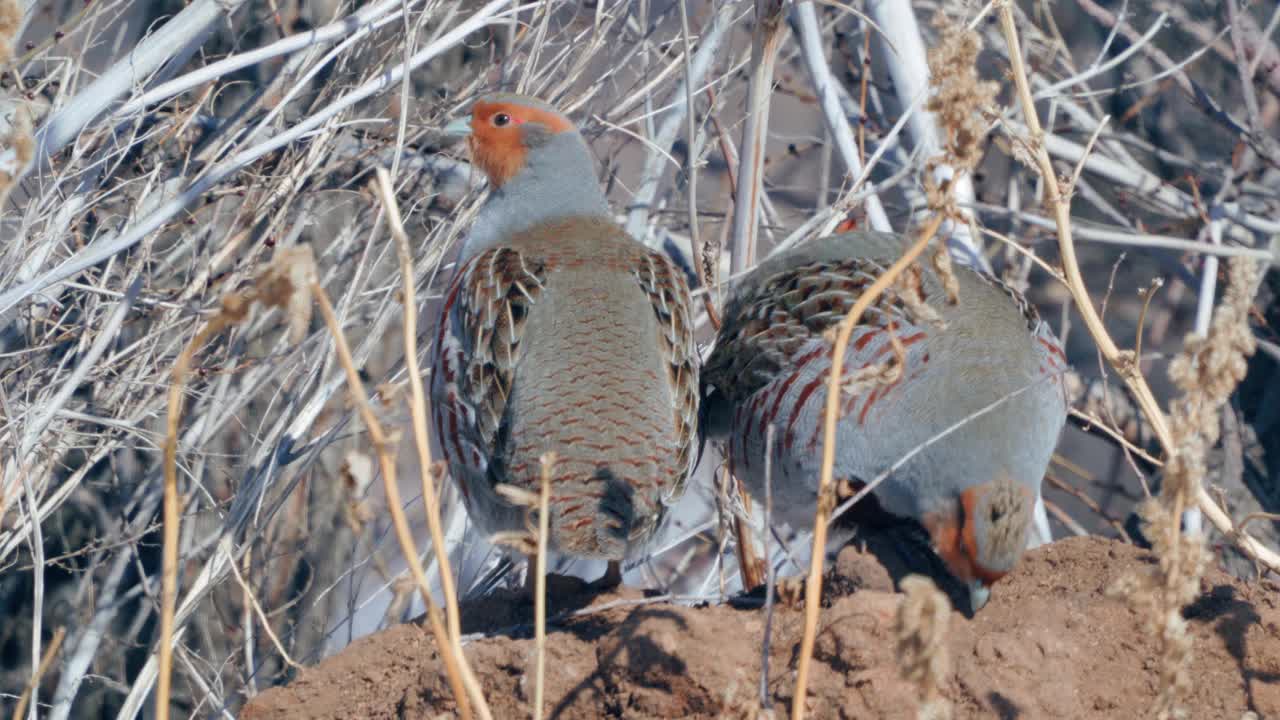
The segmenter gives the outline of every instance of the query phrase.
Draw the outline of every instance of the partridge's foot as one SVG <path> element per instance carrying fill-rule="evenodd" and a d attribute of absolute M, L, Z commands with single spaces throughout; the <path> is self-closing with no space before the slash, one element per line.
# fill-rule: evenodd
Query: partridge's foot
<path fill-rule="evenodd" d="M 596 592 L 604 592 L 618 587 L 621 583 L 622 579 L 621 562 L 610 560 L 608 564 L 606 572 L 602 577 L 589 584 L 589 589 Z"/>

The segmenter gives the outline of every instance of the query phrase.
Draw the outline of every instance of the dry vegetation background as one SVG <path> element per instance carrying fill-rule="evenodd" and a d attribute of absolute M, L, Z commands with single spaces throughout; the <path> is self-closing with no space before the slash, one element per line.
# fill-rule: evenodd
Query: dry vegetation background
<path fill-rule="evenodd" d="M 734 197 L 754 156 L 762 161 L 759 252 L 847 222 L 912 229 L 930 207 L 924 169 L 956 122 L 931 127 L 916 107 L 926 59 L 911 37 L 935 47 L 944 28 L 972 23 L 983 45 L 974 65 L 997 92 L 980 116 L 982 155 L 956 203 L 987 231 L 973 237 L 996 270 L 1026 290 L 1059 331 L 1077 373 L 1076 426 L 1066 432 L 1045 491 L 1054 536 L 1093 533 L 1143 542 L 1134 506 L 1161 484 L 1159 435 L 1103 361 L 1061 281 L 1001 238 L 1057 266 L 1055 226 L 1032 155 L 1043 147 L 1072 191 L 1072 231 L 1086 284 L 1112 338 L 1131 350 L 1162 407 L 1198 388 L 1211 395 L 1205 481 L 1211 497 L 1266 548 L 1277 549 L 1280 502 L 1280 188 L 1280 7 L 1274 2 L 1039 0 L 1012 7 L 1046 139 L 1029 141 L 995 7 L 955 0 L 801 3 L 783 8 L 768 114 L 748 112 L 760 2 L 475 2 L 396 0 L 353 5 L 335 0 L 0 0 L 0 625 L 0 716 L 20 707 L 45 717 L 135 717 L 155 687 L 161 599 L 163 466 L 168 394 L 181 352 L 232 296 L 252 291 L 279 305 L 255 304 L 195 353 L 184 387 L 175 466 L 182 499 L 172 709 L 176 715 L 232 715 L 249 698 L 366 634 L 424 611 L 391 530 L 372 441 L 352 403 L 333 342 L 304 287 L 307 247 L 382 421 L 399 442 L 403 497 L 433 588 L 440 572 L 430 552 L 408 420 L 399 261 L 373 181 L 375 167 L 387 167 L 413 243 L 420 358 L 429 355 L 435 304 L 458 240 L 483 195 L 462 151 L 438 132 L 483 90 L 519 88 L 565 107 L 591 142 L 619 217 L 637 235 L 724 280 L 747 260 L 732 257 Z M 661 589 L 681 601 L 718 600 L 739 587 L 715 449 L 710 447 L 684 503 L 649 557 L 627 568 L 627 583 Z M 1231 266 L 1254 270 L 1233 288 L 1234 347 L 1259 349 L 1248 362 L 1232 354 L 1222 388 L 1184 366 L 1175 384 L 1166 372 L 1190 331 L 1206 334 Z M 446 542 L 464 599 L 520 582 L 520 569 L 473 534 L 447 482 L 442 497 Z M 1265 569 L 1208 519 L 1210 560 L 1245 578 Z M 781 574 L 806 566 L 807 540 L 794 538 L 772 558 Z M 769 120 L 762 156 L 748 139 L 763 116 Z M 561 562 L 557 569 L 590 577 L 603 568 Z M 871 189 L 884 215 L 864 209 Z"/>

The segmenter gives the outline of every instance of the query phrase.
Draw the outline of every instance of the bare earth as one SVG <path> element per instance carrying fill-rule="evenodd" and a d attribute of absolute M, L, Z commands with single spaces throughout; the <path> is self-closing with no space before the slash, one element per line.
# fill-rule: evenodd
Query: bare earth
<path fill-rule="evenodd" d="M 1125 572 L 1153 561 L 1147 552 L 1110 540 L 1091 537 L 1064 540 L 1030 553 L 1013 575 L 998 585 L 988 606 L 971 619 L 955 611 L 948 636 L 952 671 L 945 690 L 960 718 L 1135 718 L 1145 716 L 1155 695 L 1159 663 L 1155 641 L 1123 602 L 1106 597 L 1104 589 Z M 614 606 L 563 620 L 549 631 L 547 646 L 547 716 L 553 718 L 754 718 L 757 713 L 764 614 L 760 607 L 686 607 L 647 601 L 636 590 L 592 597 L 591 604 Z M 813 718 L 914 718 L 917 692 L 898 677 L 893 654 L 892 620 L 898 601 L 888 572 L 872 556 L 847 547 L 829 579 L 832 598 L 823 610 L 808 703 Z M 291 684 L 261 693 L 243 710 L 242 718 L 453 718 L 455 708 L 428 630 L 410 623 L 361 639 L 344 651 L 302 672 Z M 1204 595 L 1185 612 L 1195 637 L 1192 690 L 1184 705 L 1192 718 L 1238 719 L 1250 710 L 1262 717 L 1280 717 L 1280 595 L 1274 582 L 1246 584 L 1211 569 L 1202 583 Z M 466 653 L 483 685 L 495 718 L 528 718 L 533 688 L 533 639 L 528 626 L 467 644 Z M 790 708 L 803 616 L 799 608 L 779 605 L 774 614 L 768 692 L 780 717 Z M 464 633 L 530 622 L 532 612 L 527 602 L 506 596 L 464 609 Z"/>

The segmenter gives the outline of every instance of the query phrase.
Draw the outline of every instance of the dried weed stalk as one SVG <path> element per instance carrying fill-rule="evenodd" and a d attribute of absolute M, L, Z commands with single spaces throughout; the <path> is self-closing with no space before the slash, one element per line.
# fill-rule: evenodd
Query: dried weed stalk
<path fill-rule="evenodd" d="M 1110 336 L 1091 300 L 1076 257 L 1074 240 L 1071 233 L 1070 194 L 1059 181 L 1043 138 L 1044 132 L 1035 109 L 1011 2 L 999 5 L 1000 26 L 1009 48 L 1012 75 L 1028 130 L 1028 137 L 1020 139 L 1031 153 L 1037 170 L 1045 186 L 1045 201 L 1052 212 L 1057 232 L 1065 282 L 1090 334 L 1097 345 L 1100 354 L 1121 377 L 1148 421 L 1161 446 L 1170 457 L 1179 454 L 1180 447 L 1159 404 L 1144 377 L 1133 353 L 1121 350 Z M 1235 527 L 1227 514 L 1203 488 L 1197 488 L 1196 496 L 1184 498 L 1187 503 L 1195 503 L 1219 530 L 1233 539 L 1244 553 L 1269 568 L 1280 569 L 1280 554 Z"/>
<path fill-rule="evenodd" d="M 952 715 L 950 702 L 941 696 L 941 688 L 949 671 L 949 661 L 945 645 L 951 609 L 948 599 L 929 578 L 919 575 L 910 575 L 901 581 L 900 586 L 903 596 L 893 626 L 897 659 L 902 677 L 917 686 L 920 692 L 920 703 L 917 716 L 920 720 L 948 720 Z"/>
<path fill-rule="evenodd" d="M 401 273 L 401 297 L 404 309 L 402 334 L 406 367 L 409 376 L 411 420 L 420 469 L 420 477 L 427 522 L 440 575 L 449 633 L 449 653 L 441 649 L 441 655 L 452 655 L 465 683 L 469 698 L 457 695 L 461 712 L 464 717 L 469 714 L 468 702 L 474 702 L 481 717 L 488 717 L 489 713 L 484 697 L 474 680 L 461 645 L 460 616 L 452 570 L 442 528 L 440 503 L 435 481 L 437 465 L 432 462 L 427 431 L 425 394 L 417 351 L 417 307 L 411 246 L 394 193 L 393 182 L 390 174 L 384 167 L 377 167 L 373 188 L 383 205 L 396 246 Z M 429 589 L 424 586 L 424 592 L 429 596 Z"/>
<path fill-rule="evenodd" d="M 3 207 L 9 193 L 22 170 L 32 159 L 34 151 L 34 144 L 30 114 L 24 102 L 16 98 L 7 99 L 0 95 L 0 207 Z M 3 64 L 4 46 L 3 28 L 0 26 L 0 65 Z M 13 0 L 0 0 L 0 15 L 5 6 Z M 0 16 L 0 25 L 4 24 L 4 18 Z"/>
<path fill-rule="evenodd" d="M 924 251 L 942 223 L 943 216 L 935 214 L 923 229 L 917 241 L 874 282 L 858 299 L 838 326 L 835 335 L 824 410 L 821 471 L 819 481 L 809 573 L 805 583 L 805 623 L 798 663 L 796 684 L 791 715 L 793 720 L 803 720 L 806 708 L 807 686 L 819 615 L 828 520 L 835 505 L 833 474 L 837 424 L 841 399 L 844 358 L 853 331 L 864 313 L 876 299 L 908 269 Z"/>
<path fill-rule="evenodd" d="M 41 680 L 45 676 L 57 655 L 66 636 L 66 627 L 59 627 L 55 633 L 44 653 L 36 671 L 18 699 L 11 717 L 15 720 L 21 720 L 27 716 L 27 708 L 31 698 Z"/>
<path fill-rule="evenodd" d="M 925 107 L 934 114 L 945 134 L 943 154 L 928 159 L 925 164 L 924 181 L 928 206 L 934 214 L 940 214 L 957 223 L 968 223 L 970 219 L 961 212 L 952 189 L 955 177 L 974 171 L 982 159 L 984 139 L 988 125 L 983 116 L 991 112 L 998 89 L 996 83 L 980 81 L 976 69 L 976 61 L 981 48 L 980 36 L 962 24 L 948 22 L 940 12 L 933 21 L 942 34 L 938 45 L 927 53 L 933 92 Z M 939 243 L 931 258 L 931 263 L 953 304 L 958 301 L 958 284 L 951 267 L 951 258 L 945 243 Z M 940 183 L 938 170 L 949 165 L 953 173 L 951 178 Z"/>
<path fill-rule="evenodd" d="M 535 648 L 534 697 L 530 715 L 536 720 L 540 720 L 544 715 L 546 617 L 546 572 L 549 531 L 549 502 L 551 482 L 557 457 L 553 451 L 540 456 L 540 484 L 538 494 L 511 484 L 499 484 L 495 490 L 507 501 L 526 510 L 524 530 L 501 531 L 491 536 L 491 541 L 526 555 L 529 559 L 526 575 L 526 587 L 533 590 L 535 610 Z"/>
<path fill-rule="evenodd" d="M 549 528 L 549 499 L 552 477 L 557 457 L 554 452 L 549 452 L 540 457 L 541 477 L 538 507 L 537 548 L 535 568 L 535 640 L 536 652 L 535 695 L 533 713 L 534 720 L 542 720 L 544 705 L 546 623 L 546 571 Z"/>
<path fill-rule="evenodd" d="M 196 353 L 213 337 L 245 320 L 255 302 L 289 311 L 289 327 L 305 329 L 310 317 L 311 297 L 309 287 L 315 276 L 315 265 L 310 244 L 278 249 L 271 263 L 250 288 L 223 296 L 220 311 L 207 322 L 181 352 L 172 370 L 168 398 L 163 470 L 164 478 L 162 576 L 162 589 L 157 686 L 155 700 L 156 717 L 160 720 L 168 719 L 172 672 L 172 643 L 176 602 L 181 501 L 177 486 L 177 457 L 178 433 L 183 407 L 183 393 L 187 376 Z"/>
<path fill-rule="evenodd" d="M 321 308 L 322 315 L 333 336 L 336 353 L 346 375 L 351 397 L 360 413 L 377 454 L 384 484 L 383 489 L 397 540 L 427 609 L 428 621 L 437 644 L 437 650 L 445 665 L 446 675 L 462 719 L 470 718 L 472 709 L 484 720 L 492 718 L 478 681 L 475 677 L 458 642 L 451 637 L 433 597 L 405 514 L 397 482 L 393 440 L 387 435 L 372 408 L 339 321 L 327 294 L 318 281 L 313 280 L 309 288 Z"/>
<path fill-rule="evenodd" d="M 1182 352 L 1170 364 L 1169 375 L 1183 394 L 1170 404 L 1169 425 L 1176 444 L 1164 470 L 1160 495 L 1145 501 L 1139 508 L 1147 537 L 1151 540 L 1159 564 L 1119 579 L 1109 591 L 1124 596 L 1144 619 L 1150 632 L 1159 634 L 1161 649 L 1160 688 L 1153 711 L 1159 719 L 1180 716 L 1177 700 L 1191 687 L 1188 669 L 1193 642 L 1180 611 L 1200 593 L 1200 579 L 1209 559 L 1203 533 L 1183 532 L 1180 525 L 1181 514 L 1199 495 L 1206 472 L 1206 455 L 1219 439 L 1221 409 L 1246 373 L 1248 357 L 1254 352 L 1256 343 L 1248 325 L 1248 315 L 1259 270 L 1254 260 L 1234 257 L 1229 263 L 1229 283 L 1222 302 L 1216 309 L 1208 337 L 1188 336 Z"/>

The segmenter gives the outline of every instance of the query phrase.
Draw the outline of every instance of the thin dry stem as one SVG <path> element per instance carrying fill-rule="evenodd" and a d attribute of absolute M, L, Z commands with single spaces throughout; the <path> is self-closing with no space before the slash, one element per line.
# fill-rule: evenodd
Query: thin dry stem
<path fill-rule="evenodd" d="M 547 547 L 549 531 L 549 500 L 551 481 L 556 461 L 556 453 L 549 452 L 540 457 L 541 473 L 540 490 L 538 500 L 537 552 L 535 566 L 535 637 L 536 653 L 535 692 L 533 714 L 534 720 L 541 720 L 543 716 L 544 702 L 546 623 L 546 575 Z"/>
<path fill-rule="evenodd" d="M 228 564 L 236 580 L 239 585 L 248 604 L 251 608 L 278 652 L 287 665 L 296 670 L 302 670 L 301 666 L 292 659 L 274 631 L 268 617 L 259 603 L 253 590 L 242 575 L 235 562 L 231 560 Z M 246 554 L 246 560 L 250 557 Z M 226 551 L 230 552 L 229 546 Z M 246 622 L 250 621 L 246 617 Z"/>
<path fill-rule="evenodd" d="M 783 21 L 784 3 L 774 0 L 755 0 L 756 29 L 753 35 L 752 54 L 752 71 L 748 96 L 747 119 L 744 124 L 738 194 L 735 200 L 732 227 L 732 244 L 731 268 L 734 273 L 747 269 L 754 262 L 759 212 L 762 204 L 763 180 L 770 100 L 773 90 L 774 69 L 785 25 Z"/>
<path fill-rule="evenodd" d="M 834 506 L 834 498 L 832 493 L 836 435 L 840 404 L 844 356 L 853 331 L 865 311 L 925 250 L 942 222 L 942 216 L 936 215 L 926 225 L 917 241 L 862 293 L 838 327 L 833 349 L 824 411 L 822 460 L 809 573 L 805 588 L 805 624 L 800 653 L 792 712 L 792 720 L 802 720 L 805 712 L 805 700 L 819 613 L 828 518 Z"/>
<path fill-rule="evenodd" d="M 172 676 L 172 644 L 177 585 L 178 548 L 181 511 L 176 468 L 178 433 L 183 405 L 183 392 L 186 379 L 196 351 L 204 346 L 208 340 L 245 317 L 254 298 L 234 294 L 224 297 L 221 312 L 208 322 L 184 348 L 173 367 L 171 384 L 168 393 L 163 465 L 164 484 L 161 612 L 155 711 L 158 720 L 168 720 Z"/>
<path fill-rule="evenodd" d="M 1000 21 L 1009 49 L 1012 73 L 1025 120 L 1030 131 L 1029 143 L 1034 162 L 1045 185 L 1046 202 L 1052 210 L 1057 229 L 1061 259 L 1068 290 L 1100 352 L 1109 365 L 1119 374 L 1143 411 L 1166 454 L 1175 453 L 1177 447 L 1165 416 L 1131 354 L 1119 349 L 1109 335 L 1090 298 L 1080 270 L 1071 233 L 1069 200 L 1064 196 L 1044 142 L 1045 134 L 1035 109 L 1024 63 L 1011 3 L 1006 1 L 1000 4 Z M 1245 533 L 1237 533 L 1230 518 L 1202 487 L 1193 499 L 1218 530 L 1229 537 L 1234 537 L 1243 552 L 1274 571 L 1280 571 L 1280 555 Z"/>
<path fill-rule="evenodd" d="M 460 667 L 467 668 L 467 661 L 461 647 L 460 617 L 454 580 L 442 527 L 439 499 L 433 479 L 433 465 L 427 433 L 425 394 L 417 356 L 417 311 L 412 254 L 395 197 L 390 175 L 384 167 L 378 167 L 376 189 L 386 211 L 392 235 L 395 240 L 401 272 L 404 314 L 403 329 L 406 368 L 408 372 L 411 391 L 410 403 L 415 446 L 418 456 L 425 511 L 435 556 L 440 572 L 442 591 L 445 601 L 451 651 Z M 469 712 L 468 700 L 460 697 L 460 710 L 465 718 Z M 482 716 L 488 715 L 482 693 L 477 703 Z"/>
<path fill-rule="evenodd" d="M 57 654 L 65 637 L 66 631 L 64 627 L 60 627 L 55 633 L 43 655 L 36 672 L 28 682 L 23 692 L 19 697 L 12 716 L 13 720 L 24 720 L 27 713 L 27 706 L 34 691 L 49 668 Z"/>
<path fill-rule="evenodd" d="M 434 599 L 404 512 L 396 480 L 396 470 L 391 443 L 382 428 L 368 401 L 367 395 L 334 310 L 325 290 L 317 281 L 312 281 L 311 291 L 319 304 L 326 324 L 333 336 L 337 355 L 346 374 L 352 397 L 366 426 L 378 456 L 388 508 L 402 553 L 417 584 L 427 610 L 429 622 L 436 640 L 439 653 L 444 662 L 450 686 L 463 717 L 469 717 L 466 698 L 470 698 L 481 717 L 488 720 L 492 717 L 484 700 L 482 691 L 463 655 L 453 652 L 453 644 Z"/>
<path fill-rule="evenodd" d="M 1137 362 L 1142 363 L 1142 341 L 1150 304 L 1157 291 L 1163 286 L 1164 282 L 1162 278 L 1154 278 L 1148 287 L 1140 291 L 1143 302 L 1138 321 L 1135 336 L 1134 355 Z"/>
<path fill-rule="evenodd" d="M 710 290 L 717 265 L 717 258 L 707 257 L 705 248 L 701 240 L 698 214 L 697 193 L 698 164 L 696 136 L 696 117 L 693 86 L 694 78 L 691 61 L 691 49 L 688 17 L 687 0 L 679 0 L 685 79 L 686 110 L 685 115 L 687 152 L 686 163 L 689 227 L 692 264 L 701 286 Z M 712 327 L 718 331 L 721 323 L 711 291 L 703 294 L 704 307 Z"/>
<path fill-rule="evenodd" d="M 1150 628 L 1157 629 L 1162 647 L 1160 689 L 1153 712 L 1162 719 L 1177 714 L 1177 699 L 1191 682 L 1187 672 L 1192 642 L 1180 609 L 1199 593 L 1199 579 L 1207 561 L 1202 534 L 1180 530 L 1181 517 L 1189 502 L 1195 501 L 1226 536 L 1235 538 L 1248 555 L 1276 569 L 1276 555 L 1238 530 L 1201 484 L 1207 437 L 1217 438 L 1216 412 L 1244 373 L 1242 356 L 1251 349 L 1247 320 L 1238 343 L 1230 337 L 1249 306 L 1246 290 L 1224 301 L 1219 329 L 1224 336 L 1215 343 L 1217 364 L 1201 339 L 1189 339 L 1184 355 L 1171 365 L 1170 374 L 1184 391 L 1184 400 L 1172 404 L 1173 422 L 1167 421 L 1141 373 L 1139 363 L 1133 353 L 1121 351 L 1110 338 L 1089 297 L 1076 260 L 1070 228 L 1070 197 L 1062 190 L 1048 154 L 1023 65 L 1012 5 L 1006 1 L 1000 7 L 1001 24 L 1009 47 L 1013 74 L 1030 134 L 1027 144 L 1046 189 L 1046 200 L 1055 216 L 1066 283 L 1102 356 L 1120 374 L 1148 418 L 1168 458 L 1160 498 L 1144 502 L 1140 509 L 1160 565 L 1151 572 L 1126 577 L 1112 589 L 1142 609 Z M 1243 280 L 1235 285 L 1252 286 Z"/>
<path fill-rule="evenodd" d="M 178 434 L 183 406 L 183 391 L 195 353 L 217 334 L 244 321 L 255 302 L 287 309 L 292 324 L 299 313 L 309 318 L 310 302 L 299 305 L 299 297 L 309 297 L 304 282 L 314 282 L 314 262 L 309 245 L 278 250 L 272 263 L 249 290 L 224 296 L 220 310 L 183 349 L 173 367 L 168 395 L 163 463 L 164 484 L 161 610 L 155 712 L 159 720 L 168 719 L 172 677 L 172 649 L 176 601 L 181 509 L 176 473 Z"/>
<path fill-rule="evenodd" d="M 1072 407 L 1069 411 L 1069 415 L 1088 425 L 1089 428 L 1095 428 L 1105 434 L 1109 439 L 1126 452 L 1138 457 L 1153 467 L 1161 467 L 1164 463 L 1154 457 L 1125 437 L 1124 433 L 1108 424 L 1105 420 L 1089 413 Z"/>

